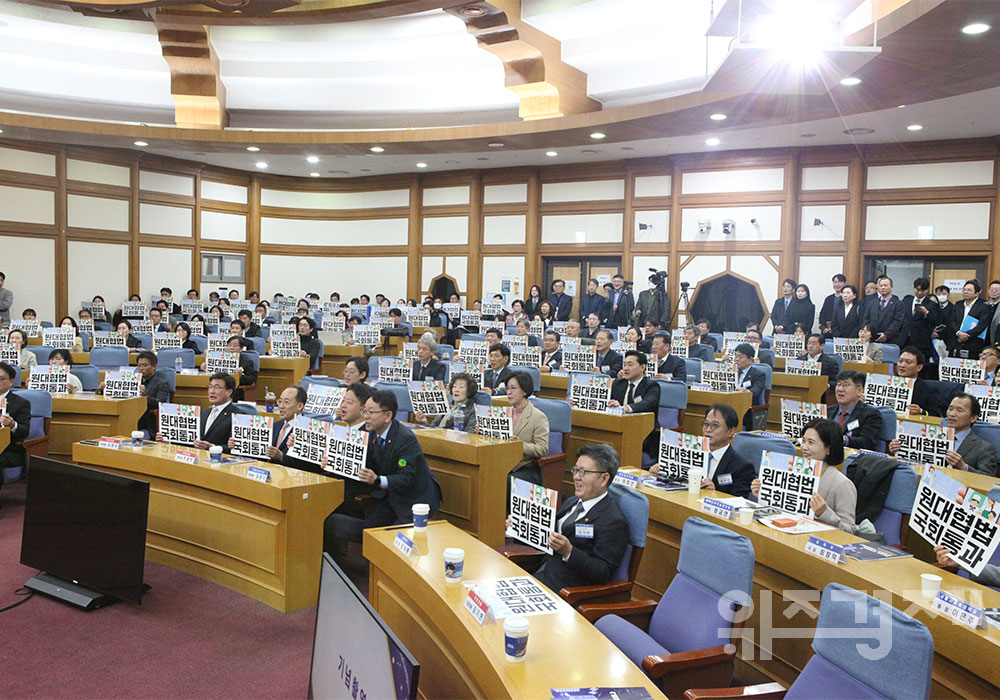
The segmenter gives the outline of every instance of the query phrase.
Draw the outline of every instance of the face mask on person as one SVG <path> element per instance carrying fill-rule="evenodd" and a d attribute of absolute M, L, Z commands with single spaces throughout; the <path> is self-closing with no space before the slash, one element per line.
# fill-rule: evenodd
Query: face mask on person
<path fill-rule="evenodd" d="M 434 303 L 434 309 L 439 310 L 442 308 L 442 304 L 440 303 Z"/>
<path fill-rule="evenodd" d="M 949 300 L 949 295 L 945 294 L 942 294 L 937 296 L 938 301 L 941 303 L 947 303 Z"/>

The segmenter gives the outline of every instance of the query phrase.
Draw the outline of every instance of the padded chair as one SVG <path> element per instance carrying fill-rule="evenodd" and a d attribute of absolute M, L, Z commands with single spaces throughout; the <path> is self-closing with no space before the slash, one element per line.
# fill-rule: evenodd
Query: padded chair
<path fill-rule="evenodd" d="M 247 401 L 243 401 L 234 403 L 234 409 L 238 412 L 245 415 L 258 415 L 258 410 L 255 404 Z"/>
<path fill-rule="evenodd" d="M 250 360 L 252 364 L 254 371 L 259 373 L 260 369 L 260 354 L 253 351 L 243 351 L 239 354 L 241 358 L 245 358 Z"/>
<path fill-rule="evenodd" d="M 155 371 L 154 374 L 163 378 L 163 379 L 167 384 L 171 393 L 171 401 L 173 401 L 173 396 L 176 391 L 176 373 L 172 366 L 158 366 Z"/>
<path fill-rule="evenodd" d="M 182 361 L 182 367 L 190 369 L 195 367 L 195 353 L 192 349 L 172 348 L 163 348 L 157 354 L 157 360 L 158 366 L 167 367 L 174 369 L 176 358 L 180 357 Z"/>
<path fill-rule="evenodd" d="M 702 365 L 703 360 L 700 358 L 695 358 L 689 357 L 685 359 L 686 369 L 689 382 L 697 383 L 701 381 Z"/>
<path fill-rule="evenodd" d="M 492 395 L 488 392 L 479 389 L 473 398 L 475 405 L 486 406 L 492 406 Z M 550 448 L 551 446 L 551 435 L 550 437 Z"/>
<path fill-rule="evenodd" d="M 176 327 L 176 323 L 177 324 L 185 320 L 183 314 L 168 314 L 168 319 L 170 327 Z"/>
<path fill-rule="evenodd" d="M 541 373 L 539 368 L 526 366 L 511 366 L 511 370 L 516 371 L 523 371 L 529 374 L 532 379 L 533 391 L 537 394 L 541 388 Z"/>
<path fill-rule="evenodd" d="M 152 338 L 151 334 L 143 333 L 133 333 L 132 335 L 139 340 L 141 344 L 140 349 L 143 350 L 152 350 Z"/>
<path fill-rule="evenodd" d="M 33 354 L 34 354 L 39 365 L 47 365 L 51 354 L 54 348 L 47 346 L 39 346 L 29 345 L 25 348 Z"/>
<path fill-rule="evenodd" d="M 266 340 L 261 337 L 251 337 L 245 339 L 249 341 L 253 344 L 253 351 L 260 355 L 264 355 L 266 352 Z"/>
<path fill-rule="evenodd" d="M 54 326 L 55 325 L 51 322 L 47 321 L 40 321 L 38 325 L 42 328 L 53 328 Z"/>
<path fill-rule="evenodd" d="M 545 487 L 559 491 L 562 484 L 566 468 L 567 453 L 563 450 L 566 437 L 571 431 L 572 409 L 566 401 L 554 399 L 545 399 L 533 396 L 528 400 L 547 417 L 549 424 L 549 444 L 548 455 L 537 460 L 542 474 L 542 482 Z"/>
<path fill-rule="evenodd" d="M 346 386 L 343 380 L 332 377 L 306 376 L 302 380 L 301 385 L 304 390 L 308 391 L 310 385 L 314 384 L 322 386 L 341 387 Z"/>
<path fill-rule="evenodd" d="M 386 390 L 390 391 L 396 396 L 398 407 L 398 415 L 395 417 L 402 422 L 408 421 L 413 410 L 407 384 L 402 384 L 375 381 L 374 390 Z"/>
<path fill-rule="evenodd" d="M 486 340 L 486 333 L 462 333 L 462 340 Z"/>
<path fill-rule="evenodd" d="M 250 402 L 255 402 L 257 398 L 257 393 L 258 385 L 256 381 L 254 383 L 240 387 L 243 391 L 244 400 Z M 257 352 L 251 351 L 242 351 L 239 357 L 250 359 L 255 372 L 259 374 L 260 370 L 260 356 Z"/>
<path fill-rule="evenodd" d="M 899 345 L 875 343 L 883 349 L 883 362 L 886 363 L 897 364 L 899 361 L 900 349 Z"/>
<path fill-rule="evenodd" d="M 23 445 L 29 458 L 33 456 L 47 457 L 48 453 L 50 423 L 52 415 L 52 394 L 46 391 L 21 389 L 14 391 L 17 395 L 29 401 L 31 406 L 31 422 L 28 437 L 24 440 Z M 21 478 L 25 472 L 22 466 L 2 470 L 4 483 Z"/>
<path fill-rule="evenodd" d="M 764 373 L 765 377 L 765 384 L 764 393 L 762 397 L 762 403 L 750 407 L 754 430 L 765 430 L 767 421 L 769 396 L 772 388 L 773 370 L 771 366 L 763 363 L 753 363 L 752 367 Z"/>
<path fill-rule="evenodd" d="M 109 331 L 113 330 L 111 325 L 108 321 L 104 321 L 94 320 L 94 327 L 95 331 Z"/>
<path fill-rule="evenodd" d="M 794 443 L 788 439 L 768 436 L 745 432 L 740 432 L 735 435 L 732 444 L 732 449 L 754 466 L 756 472 L 759 476 L 762 454 L 765 450 L 794 456 L 796 452 Z"/>
<path fill-rule="evenodd" d="M 875 528 L 885 536 L 886 544 L 906 550 L 909 533 L 909 521 L 919 482 L 919 476 L 909 464 L 900 464 L 893 473 L 888 493 L 882 510 L 874 521 Z M 855 460 L 850 461 L 845 460 L 844 471 Z"/>
<path fill-rule="evenodd" d="M 207 336 L 203 335 L 191 335 L 190 340 L 196 345 L 197 349 L 197 354 L 205 354 L 207 350 L 208 342 Z"/>
<path fill-rule="evenodd" d="M 731 683 L 734 659 L 740 645 L 745 616 L 740 614 L 742 607 L 751 601 L 755 558 L 753 546 L 748 538 L 697 517 L 689 517 L 683 525 L 677 572 L 659 602 L 648 600 L 611 604 L 590 604 L 581 606 L 578 611 L 588 619 L 628 657 L 658 684 L 668 697 L 679 697 L 686 689 L 699 685 L 724 687 Z M 645 621 L 646 630 L 639 628 L 640 621 Z"/>
<path fill-rule="evenodd" d="M 129 366 L 129 353 L 128 348 L 121 346 L 116 346 L 112 347 L 98 347 L 91 351 L 90 356 L 90 364 L 100 370 L 116 370 L 120 368 Z"/>
<path fill-rule="evenodd" d="M 706 344 L 695 344 L 689 348 L 689 357 L 695 357 L 704 361 L 710 362 L 715 360 L 715 352 L 711 346 Z"/>
<path fill-rule="evenodd" d="M 998 455 L 1000 455 L 1000 425 L 979 421 L 973 424 L 971 431 L 980 438 L 988 442 L 993 445 Z"/>
<path fill-rule="evenodd" d="M 775 355 L 773 350 L 762 348 L 758 349 L 758 356 L 761 362 L 773 368 L 775 363 Z"/>
<path fill-rule="evenodd" d="M 844 361 L 843 355 L 832 353 L 828 353 L 828 355 L 837 365 L 837 371 L 838 375 L 843 369 Z"/>
<path fill-rule="evenodd" d="M 723 334 L 710 332 L 706 334 L 706 336 L 715 340 L 719 349 L 718 351 L 721 352 L 724 347 L 724 338 Z"/>
<path fill-rule="evenodd" d="M 88 353 L 91 348 L 92 344 L 92 339 L 90 333 L 80 333 L 79 336 L 81 339 L 81 350 Z"/>
<path fill-rule="evenodd" d="M 449 362 L 454 359 L 455 352 L 455 348 L 449 345 L 439 344 L 438 349 L 442 360 Z"/>
<path fill-rule="evenodd" d="M 780 683 L 770 683 L 757 686 L 720 688 L 716 690 L 689 689 L 683 696 L 689 700 L 732 698 L 785 698 L 789 700 L 809 698 L 849 698 L 861 700 L 918 700 L 929 698 L 935 641 L 923 623 L 877 599 L 838 583 L 829 583 L 823 590 L 812 648 L 814 652 L 796 679 L 786 691 Z"/>
<path fill-rule="evenodd" d="M 14 380 L 12 384 L 12 388 L 17 388 L 21 387 L 21 377 L 22 373 L 19 365 L 12 365 L 15 372 Z"/>
<path fill-rule="evenodd" d="M 260 326 L 261 336 L 265 341 L 269 340 L 269 335 L 270 337 L 271 330 L 270 326 L 265 324 Z"/>
<path fill-rule="evenodd" d="M 660 387 L 660 397 L 658 413 L 658 422 L 661 428 L 675 429 L 681 425 L 681 416 L 687 405 L 688 388 L 686 383 L 676 380 L 664 380 L 656 379 Z"/>
<path fill-rule="evenodd" d="M 884 407 L 875 407 L 882 417 L 882 428 L 879 437 L 879 441 L 875 447 L 875 451 L 886 453 L 888 442 L 896 438 L 897 418 L 896 414 L 892 407 Z"/>
<path fill-rule="evenodd" d="M 378 376 L 379 356 L 375 355 L 367 357 L 367 361 L 369 369 L 369 380 L 377 381 Z"/>
<path fill-rule="evenodd" d="M 74 365 L 70 367 L 70 372 L 80 380 L 82 387 L 84 391 L 95 391 L 99 385 L 99 372 L 97 368 L 91 365 Z"/>
<path fill-rule="evenodd" d="M 949 382 L 945 382 L 937 380 L 924 380 L 924 384 L 932 392 L 933 400 L 943 417 L 945 415 L 952 396 L 956 393 L 964 391 L 964 385 L 959 383 Z M 931 408 L 936 408 L 932 404 Z"/>

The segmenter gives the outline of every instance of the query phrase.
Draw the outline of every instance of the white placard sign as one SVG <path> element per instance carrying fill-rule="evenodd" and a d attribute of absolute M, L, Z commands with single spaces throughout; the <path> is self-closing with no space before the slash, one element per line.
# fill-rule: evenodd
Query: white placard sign
<path fill-rule="evenodd" d="M 36 320 L 15 320 L 10 322 L 10 330 L 20 330 L 24 332 L 27 337 L 32 338 L 40 337 L 41 331 L 40 323 Z"/>
<path fill-rule="evenodd" d="M 333 424 L 325 421 L 299 416 L 292 423 L 293 428 L 294 444 L 288 451 L 289 456 L 317 465 L 322 465 L 328 450 L 329 438 L 333 431 Z"/>
<path fill-rule="evenodd" d="M 820 403 L 802 402 L 781 398 L 781 432 L 792 439 L 796 439 L 800 436 L 804 426 L 817 418 L 827 418 L 826 406 Z"/>
<path fill-rule="evenodd" d="M 399 356 L 409 362 L 416 362 L 418 359 L 417 348 L 418 350 L 418 343 L 414 342 L 405 342 Z"/>
<path fill-rule="evenodd" d="M 403 358 L 388 356 L 383 356 L 378 358 L 377 371 L 375 377 L 375 381 L 405 384 L 410 380 L 413 372 L 413 367 L 411 362 Z"/>
<path fill-rule="evenodd" d="M 273 417 L 233 413 L 232 419 L 231 435 L 234 441 L 233 454 L 263 460 L 268 459 L 267 449 L 270 444 L 273 428 Z"/>
<path fill-rule="evenodd" d="M 1000 423 L 1000 386 L 973 385 L 969 384 L 964 387 L 964 392 L 975 396 L 979 400 L 981 408 L 980 420 L 991 423 Z"/>
<path fill-rule="evenodd" d="M 844 362 L 860 363 L 864 361 L 864 343 L 858 338 L 834 338 L 834 354 L 842 355 Z"/>
<path fill-rule="evenodd" d="M 381 341 L 380 328 L 376 325 L 364 325 L 360 324 L 352 327 L 352 337 L 356 345 L 371 346 L 378 345 Z"/>
<path fill-rule="evenodd" d="M 529 338 L 528 336 L 524 336 L 504 334 L 501 340 L 502 343 L 512 349 L 515 347 L 527 347 Z"/>
<path fill-rule="evenodd" d="M 291 338 L 286 336 L 272 337 L 270 339 L 269 355 L 273 357 L 286 358 L 299 358 L 301 349 L 300 339 L 297 335 Z"/>
<path fill-rule="evenodd" d="M 708 459 L 710 452 L 709 441 L 707 437 L 661 429 L 660 434 L 658 461 L 659 472 L 656 477 L 661 480 L 687 483 L 688 472 L 692 468 L 700 469 L 702 474 L 708 474 Z"/>
<path fill-rule="evenodd" d="M 94 348 L 101 347 L 126 347 L 125 336 L 115 331 L 95 331 L 92 338 Z"/>
<path fill-rule="evenodd" d="M 457 359 L 463 362 L 477 364 L 486 364 L 488 359 L 489 350 L 486 341 L 476 341 L 460 339 L 457 355 Z"/>
<path fill-rule="evenodd" d="M 949 466 L 945 460 L 946 453 L 955 449 L 954 429 L 926 423 L 920 423 L 912 421 L 897 421 L 897 431 L 896 438 L 900 444 L 900 448 L 894 456 L 898 460 L 918 464 L 924 464 L 945 467 Z"/>
<path fill-rule="evenodd" d="M 481 313 L 483 316 L 502 317 L 504 310 L 502 300 L 488 300 L 490 301 L 483 302 L 481 306 Z"/>
<path fill-rule="evenodd" d="M 430 309 L 422 308 L 407 307 L 405 310 L 407 320 L 413 327 L 430 327 Z"/>
<path fill-rule="evenodd" d="M 819 361 L 808 359 L 803 360 L 789 359 L 786 361 L 784 373 L 792 375 L 815 376 L 819 376 L 821 367 Z"/>
<path fill-rule="evenodd" d="M 481 363 L 457 361 L 453 361 L 449 363 L 450 367 L 450 372 L 449 376 L 453 378 L 456 374 L 463 373 L 468 374 L 475 378 L 481 388 L 485 382 L 484 375 L 487 368 L 486 364 Z"/>
<path fill-rule="evenodd" d="M 898 412 L 906 412 L 912 401 L 913 388 L 915 380 L 911 378 L 878 374 L 868 374 L 864 390 L 864 401 L 873 406 L 887 406 Z"/>
<path fill-rule="evenodd" d="M 701 381 L 710 385 L 712 390 L 718 392 L 733 392 L 737 390 L 737 374 L 734 365 L 730 363 L 718 362 L 703 362 L 702 367 Z"/>
<path fill-rule="evenodd" d="M 462 310 L 460 314 L 460 325 L 466 328 L 473 329 L 477 332 L 481 332 L 481 316 L 479 311 Z"/>
<path fill-rule="evenodd" d="M 77 323 L 77 332 L 80 334 L 88 334 L 93 335 L 94 329 L 94 322 L 92 318 L 90 319 L 79 319 Z"/>
<path fill-rule="evenodd" d="M 307 399 L 304 409 L 304 413 L 333 416 L 337 412 L 347 388 L 323 385 L 311 382 L 307 391 Z"/>
<path fill-rule="evenodd" d="M 124 301 L 122 307 L 122 316 L 128 319 L 144 319 L 148 317 L 148 312 L 147 303 L 140 301 Z"/>
<path fill-rule="evenodd" d="M 141 334 L 150 335 L 155 332 L 152 322 L 148 320 L 141 320 L 135 320 L 131 322 L 132 328 L 132 332 L 135 334 Z"/>
<path fill-rule="evenodd" d="M 8 364 L 13 367 L 19 364 L 19 351 L 12 343 L 4 342 L 0 344 L 0 361 Z"/>
<path fill-rule="evenodd" d="M 575 408 L 582 410 L 606 412 L 610 398 L 612 379 L 605 375 L 573 373 L 570 375 L 569 390 L 569 399 Z"/>
<path fill-rule="evenodd" d="M 76 337 L 75 329 L 71 327 L 59 327 L 55 328 L 43 328 L 43 345 L 53 348 L 59 348 L 71 350 L 74 348 Z"/>
<path fill-rule="evenodd" d="M 201 302 L 197 300 L 182 300 L 181 305 L 182 314 L 186 317 L 189 318 L 195 315 L 199 315 L 203 313 L 203 306 Z"/>
<path fill-rule="evenodd" d="M 760 478 L 761 483 L 757 501 L 764 505 L 778 507 L 787 512 L 812 518 L 814 515 L 811 504 L 811 499 L 817 488 L 822 474 L 823 463 L 813 459 L 768 451 L 763 451 L 762 456 Z"/>
<path fill-rule="evenodd" d="M 484 406 L 476 404 L 475 408 L 477 416 L 476 428 L 478 433 L 486 437 L 502 440 L 511 439 L 513 435 L 513 409 L 509 406 Z"/>
<path fill-rule="evenodd" d="M 161 402 L 159 406 L 159 412 L 158 431 L 165 441 L 174 444 L 192 445 L 196 440 L 200 439 L 200 406 L 194 405 L 165 403 Z"/>
<path fill-rule="evenodd" d="M 406 383 L 414 414 L 418 412 L 430 416 L 444 415 L 448 410 L 449 406 L 445 382 L 435 380 L 417 381 L 411 380 Z"/>
<path fill-rule="evenodd" d="M 581 346 L 573 347 L 567 343 L 563 349 L 563 359 L 562 364 L 564 369 L 571 372 L 592 372 L 596 364 L 596 350 L 594 346 Z"/>
<path fill-rule="evenodd" d="M 206 352 L 226 352 L 228 336 L 224 336 L 219 333 L 210 333 L 207 337 L 207 345 Z"/>
<path fill-rule="evenodd" d="M 209 351 L 206 355 L 206 371 L 211 374 L 219 373 L 230 374 L 236 373 L 239 368 L 239 354 L 226 351 Z"/>
<path fill-rule="evenodd" d="M 459 303 L 442 303 L 442 311 L 452 319 L 459 318 L 461 313 L 461 308 Z"/>
<path fill-rule="evenodd" d="M 529 335 L 538 336 L 543 336 L 545 329 L 544 322 L 540 320 L 533 320 L 529 322 Z"/>
<path fill-rule="evenodd" d="M 939 381 L 967 384 L 973 384 L 985 381 L 986 373 L 985 361 L 979 360 L 947 357 L 949 358 L 941 358 L 939 366 Z"/>
<path fill-rule="evenodd" d="M 322 466 L 324 470 L 333 474 L 360 481 L 359 471 L 366 466 L 369 440 L 369 433 L 358 428 L 351 428 L 345 425 L 334 425 L 328 436 L 328 448 L 325 462 Z"/>
<path fill-rule="evenodd" d="M 795 359 L 806 351 L 804 338 L 793 334 L 775 334 L 771 346 L 776 358 Z"/>
<path fill-rule="evenodd" d="M 154 352 L 158 352 L 162 349 L 169 348 L 173 348 L 178 349 L 182 348 L 182 342 L 180 336 L 172 332 L 155 332 L 152 338 L 152 347 Z"/>
<path fill-rule="evenodd" d="M 121 399 L 133 398 L 140 396 L 141 376 L 140 372 L 136 369 L 132 368 L 106 372 L 105 377 L 104 395 L 106 398 Z"/>
<path fill-rule="evenodd" d="M 51 393 L 67 393 L 68 371 L 68 367 L 64 365 L 38 365 L 31 368 L 28 389 L 43 391 Z"/>
<path fill-rule="evenodd" d="M 542 348 L 535 346 L 511 346 L 511 358 L 510 365 L 518 367 L 523 366 L 541 368 Z"/>
<path fill-rule="evenodd" d="M 551 554 L 552 550 L 548 544 L 549 534 L 555 531 L 558 499 L 558 492 L 517 478 L 511 477 L 510 512 L 511 526 L 509 532 L 514 538 L 530 546 Z"/>
<path fill-rule="evenodd" d="M 689 347 L 686 342 L 683 330 L 674 330 L 671 335 L 671 344 L 670 353 L 681 358 L 689 358 Z"/>
<path fill-rule="evenodd" d="M 332 314 L 324 314 L 322 324 L 322 331 L 328 331 L 343 332 L 346 328 L 346 322 L 343 316 L 340 316 Z"/>

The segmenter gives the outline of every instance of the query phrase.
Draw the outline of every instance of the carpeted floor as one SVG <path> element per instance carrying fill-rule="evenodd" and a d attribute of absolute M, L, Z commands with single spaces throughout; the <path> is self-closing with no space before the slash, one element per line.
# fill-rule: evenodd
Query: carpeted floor
<path fill-rule="evenodd" d="M 284 614 L 239 593 L 181 572 L 146 561 L 145 581 L 152 586 L 140 606 L 126 601 L 89 613 L 39 595 L 12 610 L 0 614 L 0 698 L 306 698 L 316 608 Z M 0 493 L 0 609 L 20 600 L 13 592 L 37 572 L 19 565 L 25 483 L 5 486 Z M 368 594 L 362 560 L 356 554 L 347 569 L 363 593 Z"/>

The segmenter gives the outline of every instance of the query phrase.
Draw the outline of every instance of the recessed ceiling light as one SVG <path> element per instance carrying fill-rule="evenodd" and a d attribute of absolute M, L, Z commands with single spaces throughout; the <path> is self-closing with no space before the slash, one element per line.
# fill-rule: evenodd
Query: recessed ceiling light
<path fill-rule="evenodd" d="M 554 157 L 558 156 L 558 152 L 554 151 L 548 151 L 544 154 L 548 157 Z"/>
<path fill-rule="evenodd" d="M 500 148 L 504 147 L 505 144 L 501 142 L 490 142 L 489 144 L 488 142 L 488 147 L 493 148 Z"/>
<path fill-rule="evenodd" d="M 265 162 L 263 161 L 259 161 L 255 163 L 255 165 L 258 169 L 266 169 L 269 165 Z"/>
<path fill-rule="evenodd" d="M 722 113 L 715 113 L 710 115 L 710 119 L 716 121 L 721 121 L 727 119 L 727 115 Z"/>
<path fill-rule="evenodd" d="M 256 146 L 249 146 L 245 148 L 247 149 L 246 150 L 250 152 L 259 152 L 260 148 Z"/>
<path fill-rule="evenodd" d="M 706 139 L 705 144 L 709 146 L 716 146 L 720 144 L 721 143 L 720 139 L 716 138 L 712 138 Z"/>
<path fill-rule="evenodd" d="M 583 148 L 582 153 L 587 154 L 594 154 L 599 152 L 598 150 L 592 149 L 584 149 Z"/>
<path fill-rule="evenodd" d="M 846 77 L 840 80 L 840 84 L 844 86 L 854 86 L 859 84 L 863 81 L 856 77 Z"/>
<path fill-rule="evenodd" d="M 457 160 L 446 160 L 445 163 L 448 164 L 458 164 L 461 162 Z"/>
<path fill-rule="evenodd" d="M 905 104 L 901 104 L 897 106 L 897 109 L 905 108 L 906 106 Z"/>
<path fill-rule="evenodd" d="M 149 145 L 147 142 L 139 140 L 135 141 L 134 140 L 134 145 L 138 147 L 145 147 Z"/>
<path fill-rule="evenodd" d="M 311 172 L 310 175 L 310 177 L 320 177 L 320 173 L 318 172 Z"/>
<path fill-rule="evenodd" d="M 972 23 L 962 28 L 962 33 L 969 35 L 975 35 L 983 33 L 987 31 L 991 28 L 990 25 L 982 23 Z"/>
<path fill-rule="evenodd" d="M 424 168 L 428 167 L 426 162 L 419 162 L 415 164 L 417 168 Z"/>
<path fill-rule="evenodd" d="M 314 155 L 309 155 L 311 156 L 307 156 L 307 162 L 311 164 L 314 164 L 319 162 L 319 157 Z"/>
<path fill-rule="evenodd" d="M 606 138 L 606 134 L 605 134 L 601 132 L 594 132 L 590 134 L 590 138 L 597 140 L 603 139 Z"/>
<path fill-rule="evenodd" d="M 912 124 L 907 126 L 908 131 L 919 131 L 923 129 L 923 126 L 919 124 Z"/>
<path fill-rule="evenodd" d="M 865 135 L 869 134 L 874 133 L 874 129 L 859 127 L 851 128 L 843 131 L 844 134 L 849 135 Z"/>
<path fill-rule="evenodd" d="M 373 153 L 380 153 L 384 152 L 384 148 L 380 146 L 372 146 L 369 150 Z"/>

